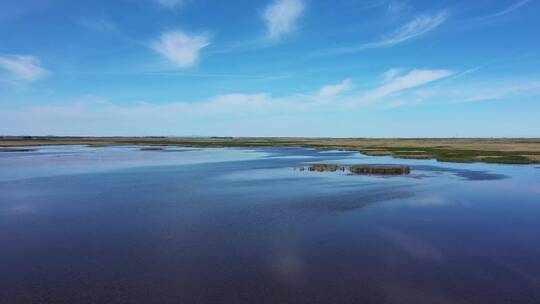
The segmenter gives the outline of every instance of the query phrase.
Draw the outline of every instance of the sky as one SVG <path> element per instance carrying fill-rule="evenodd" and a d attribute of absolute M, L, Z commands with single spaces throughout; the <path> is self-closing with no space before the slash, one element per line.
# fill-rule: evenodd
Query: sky
<path fill-rule="evenodd" d="M 443 0 L 437 1 L 389 0 L 116 0 L 112 1 L 0 0 L 0 135 L 169 136 L 298 136 L 321 137 L 540 137 L 540 0 Z"/>

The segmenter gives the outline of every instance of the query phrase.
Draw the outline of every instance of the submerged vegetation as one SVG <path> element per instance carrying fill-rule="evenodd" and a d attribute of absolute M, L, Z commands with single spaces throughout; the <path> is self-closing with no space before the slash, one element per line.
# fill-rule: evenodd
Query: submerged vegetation
<path fill-rule="evenodd" d="M 311 165 L 298 167 L 299 171 L 309 170 L 307 171 L 328 172 L 344 171 L 347 170 L 353 174 L 365 174 L 388 175 L 400 175 L 409 174 L 411 170 L 409 166 L 391 165 L 364 165 L 342 166 L 334 164 L 309 164 Z"/>
<path fill-rule="evenodd" d="M 376 139 L 354 138 L 245 138 L 223 137 L 85 137 L 6 137 L 0 140 L 0 147 L 71 144 L 84 145 L 95 147 L 122 145 L 200 147 L 302 147 L 311 148 L 356 151 L 372 156 L 388 156 L 406 159 L 433 159 L 443 162 L 456 162 L 465 163 L 478 162 L 512 164 L 525 164 L 540 163 L 540 139 Z"/>

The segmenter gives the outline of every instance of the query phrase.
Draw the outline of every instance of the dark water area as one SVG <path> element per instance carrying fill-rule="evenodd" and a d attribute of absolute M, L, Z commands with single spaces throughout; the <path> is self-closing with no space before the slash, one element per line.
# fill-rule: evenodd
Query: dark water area
<path fill-rule="evenodd" d="M 0 303 L 505 303 L 540 303 L 540 172 L 537 167 L 526 165 L 466 164 L 442 163 L 431 160 L 409 160 L 365 156 L 358 153 L 293 148 L 237 149 L 194 149 L 168 148 L 163 151 L 140 151 L 140 147 L 111 147 L 97 148 L 57 146 L 39 148 L 36 152 L 0 153 Z M 413 172 L 406 176 L 377 176 L 349 175 L 338 172 L 311 172 L 294 170 L 295 166 L 320 162 L 342 164 L 398 164 L 411 166 Z"/>

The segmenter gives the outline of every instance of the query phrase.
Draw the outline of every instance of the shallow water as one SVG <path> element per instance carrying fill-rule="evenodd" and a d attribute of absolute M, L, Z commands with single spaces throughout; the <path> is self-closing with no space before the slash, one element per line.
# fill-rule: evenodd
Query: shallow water
<path fill-rule="evenodd" d="M 403 160 L 384 157 L 369 157 L 356 153 L 293 148 L 239 149 L 167 149 L 163 151 L 140 151 L 138 147 L 108 147 L 57 146 L 39 148 L 36 152 L 0 153 L 0 303 L 540 303 L 540 170 L 534 166 L 440 163 L 430 160 Z M 295 171 L 293 167 L 312 162 L 350 164 L 407 164 L 414 170 L 407 176 L 352 176 L 341 173 Z"/>

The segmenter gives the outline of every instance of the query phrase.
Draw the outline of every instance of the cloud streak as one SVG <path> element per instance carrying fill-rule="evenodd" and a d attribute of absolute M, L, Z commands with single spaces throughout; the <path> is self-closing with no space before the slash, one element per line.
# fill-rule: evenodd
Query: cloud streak
<path fill-rule="evenodd" d="M 437 70 L 415 69 L 408 73 L 400 76 L 393 75 L 388 82 L 377 88 L 367 93 L 366 97 L 373 99 L 381 99 L 392 94 L 405 90 L 421 86 L 449 76 L 453 74 L 453 72 L 448 70 Z M 394 74 L 393 68 L 385 73 L 385 75 Z"/>
<path fill-rule="evenodd" d="M 530 0 L 523 0 L 517 2 L 503 10 L 490 15 L 479 17 L 474 20 L 485 20 L 494 18 L 509 14 L 527 4 L 532 1 Z"/>
<path fill-rule="evenodd" d="M 415 17 L 409 22 L 396 29 L 394 32 L 383 36 L 377 41 L 366 43 L 352 47 L 338 48 L 332 50 L 331 53 L 350 53 L 362 51 L 370 49 L 391 47 L 425 35 L 442 25 L 448 19 L 448 14 L 444 11 L 434 15 L 419 15 Z"/>
<path fill-rule="evenodd" d="M 439 99 L 446 103 L 463 103 L 487 101 L 502 100 L 512 98 L 523 98 L 540 96 L 540 81 L 532 81 L 511 85 L 498 85 L 493 88 L 488 87 L 478 88 L 465 88 L 456 92 L 452 92 L 454 96 L 446 99 L 440 98 Z M 438 93 L 442 95 L 446 92 L 443 91 Z"/>
<path fill-rule="evenodd" d="M 268 38 L 275 40 L 281 39 L 285 35 L 290 33 L 297 29 L 298 19 L 302 16 L 305 6 L 304 2 L 301 0 L 277 0 L 268 6 L 264 12 L 263 19 L 266 25 Z"/>
<path fill-rule="evenodd" d="M 44 68 L 42 66 L 39 59 L 35 57 L 26 55 L 0 55 L 0 69 L 7 71 L 10 75 L 10 79 L 14 81 L 32 81 L 37 80 L 46 76 L 47 70 Z"/>
<path fill-rule="evenodd" d="M 365 47 L 369 48 L 386 47 L 391 46 L 422 36 L 435 29 L 445 22 L 447 18 L 447 12 L 442 12 L 435 15 L 431 16 L 424 15 L 416 16 L 413 20 L 399 28 L 393 33 L 385 37 L 378 42 L 370 43 L 366 44 Z"/>
<path fill-rule="evenodd" d="M 179 30 L 164 32 L 161 36 L 159 40 L 153 42 L 152 47 L 155 51 L 162 55 L 170 61 L 180 68 L 186 68 L 195 64 L 200 56 L 200 51 L 210 44 L 209 39 L 206 35 L 189 35 Z"/>

